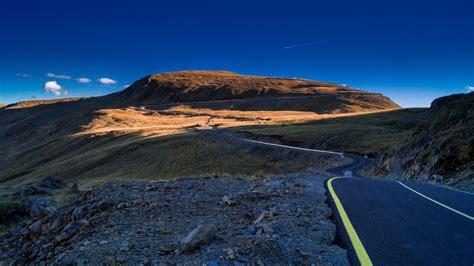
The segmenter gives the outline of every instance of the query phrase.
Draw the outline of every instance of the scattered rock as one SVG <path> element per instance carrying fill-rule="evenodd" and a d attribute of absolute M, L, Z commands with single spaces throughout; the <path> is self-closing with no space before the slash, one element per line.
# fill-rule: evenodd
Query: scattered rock
<path fill-rule="evenodd" d="M 129 249 L 129 242 L 125 240 L 121 242 L 120 245 L 120 251 L 124 251 L 125 252 L 129 251 L 130 247 Z"/>
<path fill-rule="evenodd" d="M 257 232 L 257 234 L 258 236 L 260 231 L 260 235 L 263 234 L 265 234 L 270 235 L 274 233 L 274 231 L 269 225 L 265 223 L 261 223 L 256 226 Z"/>
<path fill-rule="evenodd" d="M 36 196 L 30 196 L 26 198 L 26 209 L 32 217 L 38 217 L 52 213 L 56 208 L 55 207 L 56 203 L 52 200 L 47 199 Z"/>
<path fill-rule="evenodd" d="M 198 248 L 202 245 L 206 244 L 211 241 L 214 237 L 216 228 L 212 225 L 199 225 L 199 226 L 192 230 L 187 236 L 180 240 L 180 245 L 181 251 L 186 252 L 184 253 L 189 252 L 194 250 Z"/>
<path fill-rule="evenodd" d="M 175 245 L 171 245 L 173 244 L 169 245 L 166 245 L 160 248 L 160 255 L 167 255 L 172 253 L 176 250 Z"/>
<path fill-rule="evenodd" d="M 234 260 L 236 256 L 235 257 L 235 252 L 233 248 L 227 248 L 222 251 L 226 254 L 226 258 L 232 260 Z"/>
<path fill-rule="evenodd" d="M 142 264 L 146 261 L 156 264 L 171 265 L 189 264 L 224 265 L 231 263 L 235 265 L 257 265 L 304 264 L 309 255 L 325 265 L 348 265 L 345 251 L 334 245 L 335 225 L 329 220 L 330 210 L 324 203 L 323 180 L 309 174 L 304 180 L 306 188 L 294 185 L 293 178 L 279 177 L 275 185 L 271 179 L 252 180 L 241 178 L 186 178 L 164 182 L 153 182 L 110 184 L 80 193 L 74 201 L 57 209 L 49 207 L 54 203 L 36 204 L 50 210 L 41 212 L 37 218 L 11 229 L 9 234 L 0 240 L 0 261 L 12 262 L 17 256 L 22 255 L 24 264 L 134 264 Z M 301 253 L 296 250 L 303 250 L 308 253 Z M 266 184 L 272 184 L 271 189 Z"/>
<path fill-rule="evenodd" d="M 222 199 L 223 202 L 229 206 L 235 206 L 241 203 L 236 199 L 231 197 L 232 196 L 225 195 Z"/>

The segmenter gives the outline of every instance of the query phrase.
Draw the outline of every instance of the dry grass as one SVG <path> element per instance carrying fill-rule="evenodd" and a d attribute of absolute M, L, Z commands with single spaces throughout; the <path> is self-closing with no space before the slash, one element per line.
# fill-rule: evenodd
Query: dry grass
<path fill-rule="evenodd" d="M 369 137 L 384 133 L 384 142 L 389 137 L 400 138 L 396 130 L 386 129 L 381 125 L 350 125 L 347 121 L 355 123 L 363 117 L 368 121 L 385 114 L 363 115 L 351 113 L 318 115 L 312 112 L 294 111 L 257 111 L 217 110 L 179 105 L 167 109 L 155 110 L 141 108 L 103 109 L 96 111 L 87 123 L 68 134 L 61 137 L 42 135 L 35 147 L 18 145 L 8 149 L 3 161 L 16 162 L 7 168 L 0 169 L 0 173 L 5 184 L 18 185 L 51 176 L 65 180 L 76 181 L 84 188 L 111 181 L 168 179 L 186 176 L 213 175 L 234 175 L 257 176 L 298 171 L 310 167 L 328 168 L 337 158 L 320 157 L 299 153 L 241 143 L 210 134 L 208 129 L 223 128 L 234 130 L 242 130 L 256 134 L 276 136 L 307 143 L 318 143 L 321 136 L 334 135 L 343 140 L 339 144 L 346 145 L 345 139 L 351 138 L 366 141 L 367 145 L 380 146 L 375 137 L 369 142 Z M 358 144 L 343 150 L 348 151 L 357 150 Z M 373 147 L 359 146 L 368 151 Z M 24 145 L 32 145 L 30 141 Z"/>
<path fill-rule="evenodd" d="M 82 144 L 80 149 L 70 151 L 66 157 L 55 156 L 54 151 L 46 156 L 55 158 L 34 168 L 33 171 L 6 183 L 15 186 L 44 178 L 46 176 L 52 176 L 68 181 L 77 181 L 82 188 L 89 187 L 112 181 L 117 182 L 128 180 L 159 180 L 190 176 L 217 175 L 224 176 L 229 175 L 252 176 L 256 177 L 268 174 L 288 173 L 305 169 L 310 166 L 325 168 L 338 159 L 333 156 L 328 158 L 286 151 L 277 151 L 273 148 L 256 146 L 251 144 L 241 143 L 218 136 L 209 135 L 204 132 L 192 132 L 176 135 L 145 137 L 134 134 L 129 134 L 121 136 L 107 136 L 93 137 L 79 136 L 71 137 L 70 141 L 78 141 Z M 71 146 L 73 143 L 62 143 L 61 145 Z"/>
<path fill-rule="evenodd" d="M 59 99 L 38 100 L 30 100 L 22 101 L 12 104 L 7 105 L 3 104 L 0 104 L 0 108 L 5 106 L 5 109 L 16 109 L 34 107 L 34 106 L 51 104 L 67 102 L 76 101 L 82 98 L 61 98 Z"/>
<path fill-rule="evenodd" d="M 224 174 L 257 176 L 268 173 L 281 173 L 298 170 L 311 166 L 326 167 L 326 157 L 308 161 L 301 154 L 293 155 L 271 149 L 242 144 L 208 135 L 209 130 L 218 128 L 275 127 L 285 124 L 304 124 L 331 118 L 350 116 L 356 113 L 377 111 L 399 107 L 389 99 L 380 94 L 373 94 L 326 82 L 292 79 L 246 76 L 225 72 L 198 72 L 167 73 L 145 77 L 123 91 L 96 98 L 25 102 L 17 105 L 30 108 L 12 109 L 1 108 L 0 114 L 0 182 L 14 186 L 51 176 L 67 180 L 77 181 L 84 186 L 111 181 L 134 179 L 166 179 L 189 175 L 201 175 Z M 127 106 L 146 106 L 140 108 Z"/>
<path fill-rule="evenodd" d="M 119 135 L 137 133 L 142 136 L 160 136 L 183 133 L 199 129 L 228 128 L 256 125 L 292 124 L 301 123 L 326 119 L 361 115 L 375 112 L 350 113 L 336 114 L 325 114 L 319 115 L 312 112 L 294 111 L 250 111 L 228 110 L 216 110 L 204 108 L 195 108 L 185 105 L 179 105 L 163 110 L 151 110 L 142 108 L 110 109 L 104 109 L 96 111 L 91 122 L 83 126 L 81 130 L 74 135 L 78 136 L 85 135 L 101 136 L 110 134 L 115 135 Z"/>
<path fill-rule="evenodd" d="M 249 111 L 195 109 L 185 106 L 178 106 L 163 110 L 151 110 L 135 108 L 119 109 L 105 109 L 95 112 L 90 122 L 81 127 L 76 133 L 58 138 L 53 138 L 49 141 L 25 152 L 20 149 L 12 149 L 3 160 L 16 161 L 9 168 L 3 169 L 2 174 L 5 184 L 18 185 L 41 179 L 47 176 L 78 182 L 83 188 L 111 181 L 132 180 L 154 180 L 175 178 L 185 176 L 214 175 L 234 175 L 257 176 L 298 171 L 310 167 L 327 168 L 336 158 L 326 158 L 286 151 L 277 151 L 272 148 L 255 146 L 251 144 L 239 143 L 221 136 L 215 136 L 206 128 L 226 128 L 253 125 L 273 124 L 307 121 L 328 117 L 328 115 L 318 116 L 311 112 L 279 111 L 272 112 L 266 111 L 257 112 Z"/>
<path fill-rule="evenodd" d="M 250 126 L 232 129 L 233 131 L 249 133 L 257 136 L 274 137 L 286 142 L 299 143 L 340 151 L 362 154 L 366 154 L 374 156 L 387 149 L 391 149 L 396 147 L 409 138 L 419 120 L 423 118 L 426 114 L 426 109 L 401 109 L 381 112 L 345 115 L 338 117 L 331 116 L 305 123 L 293 124 L 282 126 L 269 125 L 265 126 Z"/>

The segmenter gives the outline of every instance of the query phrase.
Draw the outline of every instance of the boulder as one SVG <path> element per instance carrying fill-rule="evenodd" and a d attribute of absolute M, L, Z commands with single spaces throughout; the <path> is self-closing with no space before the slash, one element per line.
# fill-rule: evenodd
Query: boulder
<path fill-rule="evenodd" d="M 51 213 L 56 209 L 55 206 L 55 202 L 52 200 L 43 198 L 36 196 L 28 196 L 26 199 L 26 205 L 25 207 L 26 209 L 32 217 L 39 217 L 43 215 Z"/>
<path fill-rule="evenodd" d="M 225 195 L 222 199 L 222 200 L 226 205 L 231 206 L 235 206 L 241 203 L 236 199 L 231 196 Z"/>
<path fill-rule="evenodd" d="M 215 237 L 215 233 L 216 229 L 213 225 L 199 225 L 199 226 L 192 230 L 187 236 L 180 240 L 180 247 L 182 252 L 189 252 L 194 250 L 205 244 L 209 243 Z"/>

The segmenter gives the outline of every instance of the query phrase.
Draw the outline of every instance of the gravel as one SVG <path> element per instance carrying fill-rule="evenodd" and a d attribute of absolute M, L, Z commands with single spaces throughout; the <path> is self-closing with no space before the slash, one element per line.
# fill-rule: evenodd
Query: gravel
<path fill-rule="evenodd" d="M 146 182 L 110 184 L 81 193 L 77 200 L 50 213 L 46 212 L 24 227 L 14 227 L 9 234 L 0 241 L 0 261 L 19 263 L 80 263 L 155 264 L 256 265 L 293 264 L 348 265 L 346 251 L 334 244 L 335 226 L 330 220 L 331 210 L 325 203 L 326 199 L 323 186 L 323 178 L 312 175 L 273 177 L 255 180 L 243 178 L 217 177 L 186 178 L 163 182 Z"/>

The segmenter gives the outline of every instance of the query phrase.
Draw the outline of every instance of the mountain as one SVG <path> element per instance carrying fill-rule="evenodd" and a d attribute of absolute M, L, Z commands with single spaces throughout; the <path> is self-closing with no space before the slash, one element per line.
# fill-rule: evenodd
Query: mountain
<path fill-rule="evenodd" d="M 156 179 L 221 172 L 236 174 L 253 174 L 269 171 L 273 172 L 294 170 L 303 166 L 302 162 L 272 158 L 268 160 L 260 154 L 241 149 L 240 144 L 236 147 L 201 136 L 202 130 L 266 124 L 287 124 L 344 115 L 396 109 L 400 107 L 386 97 L 376 93 L 370 93 L 331 83 L 307 80 L 249 76 L 243 76 L 227 72 L 186 71 L 151 75 L 137 81 L 123 91 L 99 97 L 23 102 L 0 110 L 0 181 L 13 185 L 49 177 L 79 181 L 80 185 L 101 183 L 114 179 L 136 178 L 141 179 Z"/>
<path fill-rule="evenodd" d="M 214 102 L 213 108 L 249 110 L 275 110 L 275 108 L 283 110 L 314 111 L 325 113 L 393 109 L 400 107 L 382 94 L 370 93 L 331 83 L 299 79 L 277 78 L 253 76 L 244 76 L 229 72 L 215 71 L 180 71 L 153 75 L 140 79 L 123 91 L 104 97 L 110 101 L 121 106 L 134 105 L 156 105 L 174 103 L 187 103 L 206 102 L 207 105 Z M 253 104 L 253 99 L 260 99 L 259 104 Z M 240 104 L 234 101 L 239 100 Z"/>
<path fill-rule="evenodd" d="M 465 94 L 458 94 L 439 98 L 433 101 L 424 120 L 420 120 L 414 131 L 408 139 L 398 147 L 386 153 L 381 156 L 376 168 L 379 174 L 388 174 L 393 177 L 419 180 L 421 181 L 431 179 L 433 174 L 443 175 L 449 184 L 474 189 L 474 93 Z"/>

